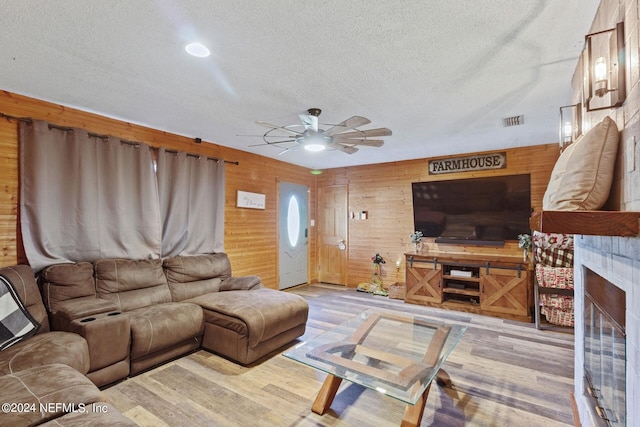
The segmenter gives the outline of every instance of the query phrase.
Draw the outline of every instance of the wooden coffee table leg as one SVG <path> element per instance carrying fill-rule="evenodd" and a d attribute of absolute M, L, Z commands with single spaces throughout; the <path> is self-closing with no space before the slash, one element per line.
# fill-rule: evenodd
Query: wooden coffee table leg
<path fill-rule="evenodd" d="M 430 383 L 418 400 L 415 405 L 406 404 L 404 415 L 401 423 L 401 427 L 417 427 L 420 425 L 429 392 L 430 391 L 431 383 Z"/>
<path fill-rule="evenodd" d="M 329 409 L 334 399 L 342 380 L 342 379 L 333 375 L 329 374 L 326 378 L 312 405 L 312 411 L 317 414 L 322 415 Z"/>
<path fill-rule="evenodd" d="M 436 374 L 436 380 L 438 385 L 442 387 L 447 387 L 451 386 L 451 380 L 448 374 L 445 370 L 441 369 L 440 368 Z"/>

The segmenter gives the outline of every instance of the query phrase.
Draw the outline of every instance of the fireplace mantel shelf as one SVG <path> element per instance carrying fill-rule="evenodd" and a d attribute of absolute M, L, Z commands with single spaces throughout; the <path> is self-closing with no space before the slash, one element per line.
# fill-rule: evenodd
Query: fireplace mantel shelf
<path fill-rule="evenodd" d="M 608 236 L 638 236 L 640 233 L 640 212 L 632 211 L 542 211 L 533 213 L 530 219 L 530 225 L 532 230 L 547 233 L 553 233 Z"/>

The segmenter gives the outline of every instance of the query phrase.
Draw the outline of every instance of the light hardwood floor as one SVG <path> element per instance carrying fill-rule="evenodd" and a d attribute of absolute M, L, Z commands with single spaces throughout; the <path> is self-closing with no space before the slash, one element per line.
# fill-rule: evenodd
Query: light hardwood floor
<path fill-rule="evenodd" d="M 450 389 L 432 385 L 421 426 L 562 426 L 573 425 L 569 395 L 573 388 L 573 335 L 551 330 L 536 330 L 533 325 L 490 317 L 414 305 L 337 286 L 320 284 L 300 287 L 290 291 L 305 297 L 310 305 L 310 315 L 304 339 L 314 336 L 369 308 L 374 307 L 413 313 L 449 322 L 468 325 L 468 329 L 444 366 L 453 383 Z M 124 414 L 143 426 L 399 426 L 404 410 L 404 403 L 344 381 L 329 412 L 322 416 L 312 413 L 311 405 L 326 375 L 284 357 L 281 349 L 266 360 L 248 367 L 241 366 L 203 350 L 194 353 L 117 384 L 105 390 L 104 394 Z"/>

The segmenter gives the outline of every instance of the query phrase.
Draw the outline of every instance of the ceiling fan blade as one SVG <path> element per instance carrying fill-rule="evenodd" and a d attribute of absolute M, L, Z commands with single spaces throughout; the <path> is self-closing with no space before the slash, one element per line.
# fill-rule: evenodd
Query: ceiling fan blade
<path fill-rule="evenodd" d="M 295 146 L 292 146 L 292 147 L 287 148 L 279 153 L 278 152 L 278 156 L 282 155 L 299 147 Z"/>
<path fill-rule="evenodd" d="M 348 154 L 353 154 L 358 151 L 358 148 L 352 147 L 344 147 L 344 146 L 338 150 L 344 152 Z"/>
<path fill-rule="evenodd" d="M 360 138 L 365 137 L 392 136 L 392 131 L 387 128 L 375 128 L 377 129 L 358 130 L 356 131 L 334 134 L 334 137 Z"/>
<path fill-rule="evenodd" d="M 308 114 L 300 114 L 299 117 L 303 124 L 306 130 L 312 130 L 315 132 L 319 131 L 318 130 L 318 116 L 316 116 Z"/>
<path fill-rule="evenodd" d="M 331 148 L 344 152 L 348 154 L 352 154 L 358 151 L 358 148 L 349 146 L 344 146 L 337 143 L 332 143 L 327 145 L 330 149 Z"/>
<path fill-rule="evenodd" d="M 339 144 L 347 145 L 348 146 L 352 145 L 356 145 L 376 147 L 380 147 L 384 145 L 384 140 L 355 139 L 345 139 L 334 137 L 333 142 Z"/>
<path fill-rule="evenodd" d="M 365 125 L 370 123 L 369 119 L 359 116 L 354 116 L 328 129 L 324 132 L 326 136 L 331 136 L 338 133 L 343 130 L 353 129 L 354 128 Z"/>
<path fill-rule="evenodd" d="M 273 129 L 276 129 L 284 131 L 294 135 L 302 135 L 302 133 L 289 129 L 285 127 L 275 125 L 262 121 L 256 121 L 257 124 Z"/>
<path fill-rule="evenodd" d="M 249 145 L 249 147 L 254 147 L 268 145 L 273 145 L 285 143 L 293 142 L 297 141 L 294 139 L 288 139 L 290 140 L 285 140 L 270 142 L 261 143 L 259 144 Z"/>

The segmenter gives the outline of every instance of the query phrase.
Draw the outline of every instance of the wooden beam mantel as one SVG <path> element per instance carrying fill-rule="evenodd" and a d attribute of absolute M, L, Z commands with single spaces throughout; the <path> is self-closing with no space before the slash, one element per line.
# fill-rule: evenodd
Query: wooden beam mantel
<path fill-rule="evenodd" d="M 530 219 L 530 225 L 532 230 L 548 233 L 554 233 L 588 235 L 613 236 L 625 236 L 627 237 L 640 235 L 640 212 L 632 211 L 542 211 L 533 213 Z"/>

